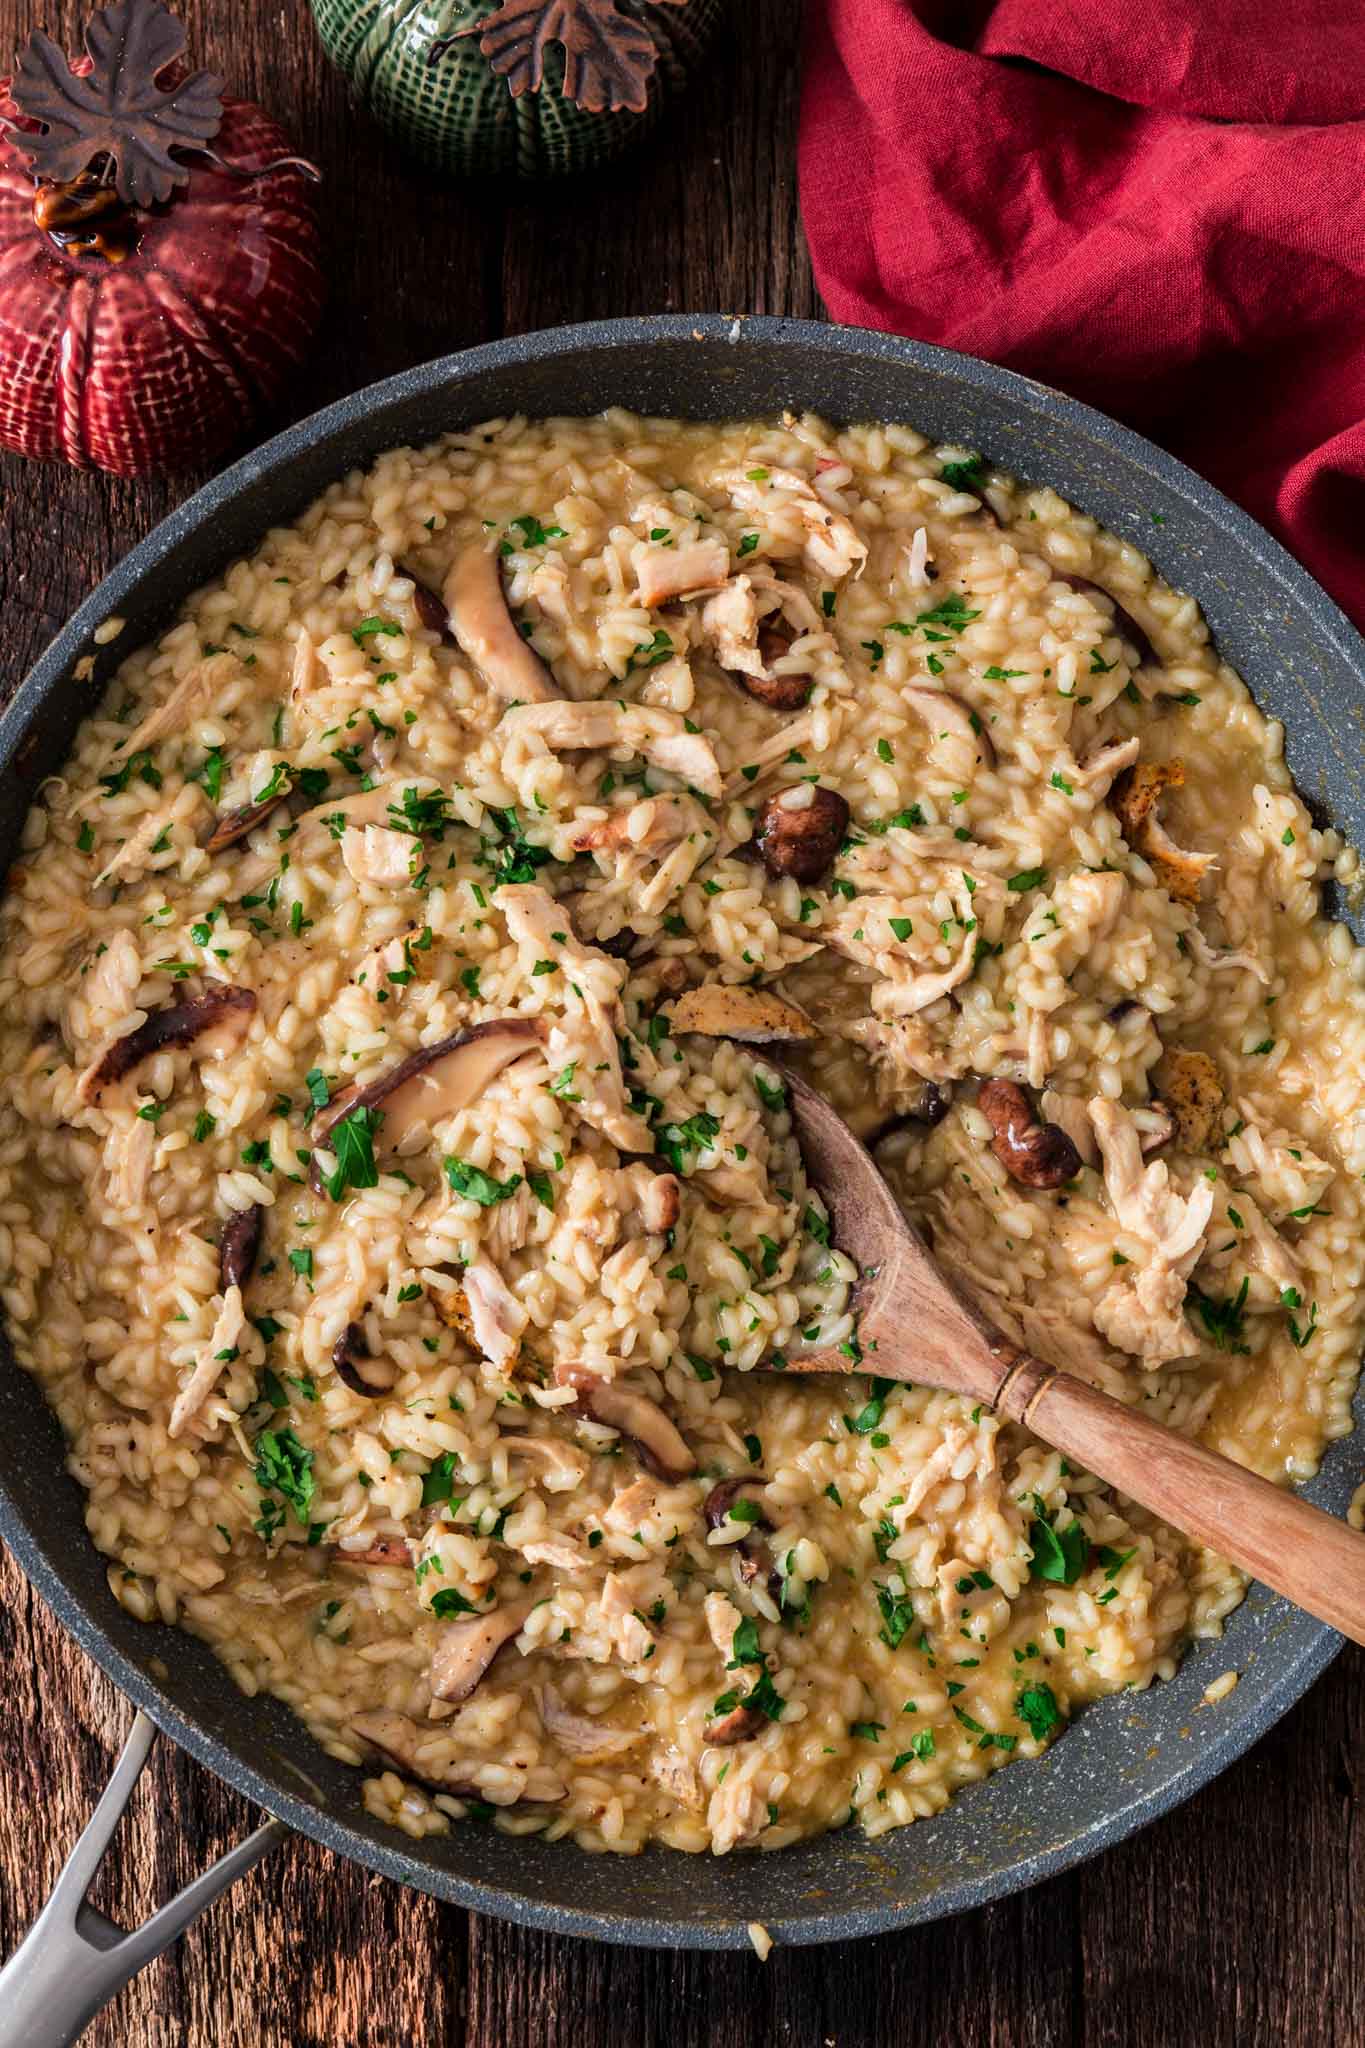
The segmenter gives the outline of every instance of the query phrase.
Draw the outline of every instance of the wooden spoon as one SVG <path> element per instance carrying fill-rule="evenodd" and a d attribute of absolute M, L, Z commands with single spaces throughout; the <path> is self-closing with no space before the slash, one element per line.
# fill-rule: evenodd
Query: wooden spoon
<path fill-rule="evenodd" d="M 1069 1458 L 1352 1639 L 1365 1645 L 1365 1537 L 1311 1504 L 1013 1345 L 954 1290 L 905 1216 L 865 1148 L 826 1101 L 796 1073 L 784 1067 L 793 1121 L 809 1178 L 831 1212 L 832 1241 L 861 1268 L 854 1299 L 865 1372 L 957 1393 L 1024 1425 Z M 790 1372 L 849 1372 L 848 1356 L 830 1348 L 787 1359 Z"/>

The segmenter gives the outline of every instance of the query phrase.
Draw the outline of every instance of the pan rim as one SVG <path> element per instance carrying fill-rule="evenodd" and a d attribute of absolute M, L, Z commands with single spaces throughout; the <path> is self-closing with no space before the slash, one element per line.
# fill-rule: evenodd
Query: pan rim
<path fill-rule="evenodd" d="M 759 316 L 673 314 L 601 321 L 540 330 L 447 355 L 362 388 L 295 423 L 203 485 L 124 556 L 39 656 L 0 717 L 0 769 L 11 763 L 37 712 L 93 643 L 94 630 L 149 584 L 163 560 L 226 505 L 284 475 L 295 457 L 410 400 L 451 392 L 484 370 L 513 370 L 577 352 L 627 351 L 660 343 L 782 346 L 807 359 L 822 353 L 911 364 L 948 385 L 992 393 L 1149 473 L 1219 527 L 1276 596 L 1289 600 L 1343 664 L 1365 674 L 1365 641 L 1316 582 L 1265 530 L 1193 471 L 1132 430 L 1030 378 L 969 356 L 869 330 Z M 303 1834 L 377 1872 L 462 1906 L 535 1928 L 631 1945 L 716 1950 L 749 1946 L 743 1920 L 683 1921 L 602 1912 L 542 1901 L 414 1857 L 415 1846 L 362 1832 L 247 1760 L 231 1742 L 198 1725 L 113 1640 L 95 1610 L 72 1586 L 33 1529 L 0 1466 L 0 1535 L 59 1620 L 116 1684 L 197 1762 Z M 1265 1691 L 1159 1784 L 1117 1803 L 1086 1827 L 981 1877 L 949 1873 L 942 1891 L 906 1900 L 769 1916 L 768 1925 L 778 1942 L 799 1945 L 885 1932 L 971 1909 L 1072 1868 L 1179 1805 L 1243 1754 L 1296 1703 L 1336 1656 L 1343 1640 L 1326 1625 L 1297 1622 L 1304 1640 Z M 561 1844 L 554 1853 L 573 1858 L 572 1845 Z"/>

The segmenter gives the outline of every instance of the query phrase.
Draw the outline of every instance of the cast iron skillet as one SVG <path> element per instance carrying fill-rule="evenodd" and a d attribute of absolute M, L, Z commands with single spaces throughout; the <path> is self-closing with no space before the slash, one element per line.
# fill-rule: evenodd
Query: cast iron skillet
<path fill-rule="evenodd" d="M 0 861 L 7 865 L 41 776 L 60 768 L 79 719 L 119 656 L 166 626 L 186 596 L 348 470 L 389 449 L 501 414 L 587 414 L 609 406 L 705 419 L 811 408 L 835 421 L 906 420 L 1059 492 L 1149 554 L 1170 582 L 1198 597 L 1224 653 L 1286 729 L 1289 763 L 1310 803 L 1358 843 L 1365 842 L 1361 733 L 1365 710 L 1365 645 L 1313 581 L 1248 518 L 1171 457 L 1087 408 L 1012 373 L 922 344 L 807 322 L 672 316 L 613 321 L 505 340 L 410 371 L 324 410 L 236 464 L 165 521 L 98 589 L 37 664 L 0 722 Z M 1053 1750 L 968 1787 L 945 1813 L 868 1844 L 852 1829 L 773 1855 L 685 1856 L 657 1849 L 637 1859 L 595 1856 L 470 1824 L 416 1845 L 364 1814 L 360 1773 L 328 1760 L 280 1703 L 242 1697 L 207 1648 L 184 1634 L 135 1622 L 114 1602 L 83 1526 L 81 1493 L 62 1475 L 59 1427 L 0 1339 L 0 1534 L 75 1639 L 167 1735 L 243 1793 L 298 1830 L 378 1871 L 460 1904 L 535 1926 L 626 1943 L 707 1949 L 743 1946 L 748 1921 L 762 1921 L 779 1944 L 841 1940 L 962 1911 L 1066 1869 L 1178 1804 L 1261 1737 L 1323 1670 L 1340 1647 L 1337 1635 L 1257 1588 L 1233 1617 L 1223 1642 L 1195 1646 L 1172 1683 L 1088 1708 Z M 1309 1496 L 1343 1513 L 1361 1460 L 1349 1443 L 1333 1448 Z M 1241 1683 L 1222 1705 L 1200 1708 L 1209 1680 L 1235 1666 Z M 94 630 L 113 613 L 128 621 L 116 647 L 94 648 Z M 70 680 L 77 657 L 94 653 L 96 685 Z"/>

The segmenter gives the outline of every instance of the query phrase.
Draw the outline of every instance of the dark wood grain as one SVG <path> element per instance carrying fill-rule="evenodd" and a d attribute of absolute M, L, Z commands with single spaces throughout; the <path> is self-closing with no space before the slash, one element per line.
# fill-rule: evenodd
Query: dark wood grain
<path fill-rule="evenodd" d="M 1100 1861 L 1025 1896 L 940 1926 L 843 1949 L 715 1958 L 606 1949 L 479 1921 L 294 1842 L 250 1876 L 91 2030 L 101 2048 L 703 2048 L 1262 2048 L 1357 2048 L 1365 2038 L 1365 1908 L 1355 1881 L 1365 1848 L 1358 1808 L 1365 1767 L 1365 1654 L 1350 1650 L 1287 1723 L 1181 1812 Z M 323 60 L 300 0 L 181 0 L 195 53 L 278 114 L 326 171 L 327 261 L 334 292 L 315 359 L 292 395 L 296 414 L 407 364 L 507 331 L 586 317 L 661 308 L 819 313 L 797 216 L 793 167 L 798 0 L 749 0 L 684 115 L 613 175 L 550 194 L 437 186 L 378 137 Z M 0 1945 L 7 1953 L 37 1909 L 103 1783 L 130 1716 L 119 1696 L 65 1638 L 9 1560 L 0 1556 Z M 196 481 L 136 486 L 0 460 L 0 581 L 6 690 L 94 582 Z M 248 1805 L 161 1743 L 95 1895 L 130 1924 L 255 1824 Z M 68 0 L 0 0 L 0 57 L 39 21 L 74 44 L 78 9 Z"/>

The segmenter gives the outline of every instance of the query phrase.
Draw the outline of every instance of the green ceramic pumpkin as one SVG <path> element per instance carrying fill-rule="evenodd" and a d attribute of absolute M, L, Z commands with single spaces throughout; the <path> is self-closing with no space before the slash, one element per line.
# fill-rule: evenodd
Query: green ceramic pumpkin
<path fill-rule="evenodd" d="M 443 171 L 472 175 L 513 174 L 529 178 L 590 168 L 613 159 L 644 134 L 700 61 L 726 0 L 309 0 L 324 47 L 381 122 L 409 147 Z"/>

